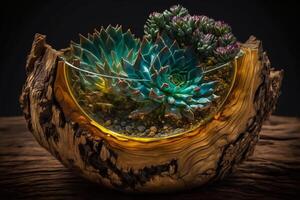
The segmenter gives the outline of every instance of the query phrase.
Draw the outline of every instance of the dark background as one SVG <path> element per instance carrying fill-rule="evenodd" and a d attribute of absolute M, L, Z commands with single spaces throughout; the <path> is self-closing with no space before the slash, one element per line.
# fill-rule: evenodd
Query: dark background
<path fill-rule="evenodd" d="M 129 28 L 138 36 L 143 36 L 143 26 L 149 14 L 154 11 L 160 12 L 174 4 L 180 4 L 189 9 L 191 14 L 203 14 L 218 20 L 223 20 L 230 24 L 236 37 L 243 42 L 252 34 L 263 41 L 263 45 L 271 60 L 273 67 L 285 69 L 285 74 L 282 89 L 282 93 L 275 113 L 282 115 L 300 116 L 300 82 L 299 77 L 300 73 L 299 56 L 299 39 L 300 35 L 297 30 L 300 24 L 297 17 L 300 13 L 300 9 L 296 1 L 247 0 L 237 1 L 190 0 L 180 1 L 154 0 L 135 1 L 121 0 L 89 1 L 10 1 L 5 4 L 1 2 L 0 14 L 1 26 L 0 32 L 1 36 L 0 71 L 0 116 L 21 115 L 18 102 L 18 98 L 25 79 L 25 68 L 26 57 L 30 50 L 32 41 L 35 33 L 41 33 L 47 35 L 47 42 L 57 49 L 68 47 L 70 40 L 78 41 L 78 33 L 85 34 L 100 26 L 121 24 L 125 28 Z"/>

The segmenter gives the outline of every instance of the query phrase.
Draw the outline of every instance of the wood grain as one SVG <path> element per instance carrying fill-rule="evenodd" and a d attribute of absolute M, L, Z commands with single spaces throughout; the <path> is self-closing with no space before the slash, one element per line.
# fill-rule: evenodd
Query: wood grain
<path fill-rule="evenodd" d="M 21 117 L 0 118 L 0 185 L 1 197 L 6 197 L 3 199 L 141 199 L 185 199 L 295 199 L 298 191 L 300 191 L 300 118 L 272 116 L 264 125 L 260 134 L 260 139 L 256 147 L 253 155 L 246 161 L 239 165 L 232 175 L 223 180 L 201 188 L 196 188 L 192 190 L 175 194 L 153 195 L 142 196 L 140 195 L 130 195 L 107 189 L 96 184 L 91 183 L 84 179 L 74 174 L 51 155 L 36 142 L 32 135 L 27 129 L 25 120 Z"/>

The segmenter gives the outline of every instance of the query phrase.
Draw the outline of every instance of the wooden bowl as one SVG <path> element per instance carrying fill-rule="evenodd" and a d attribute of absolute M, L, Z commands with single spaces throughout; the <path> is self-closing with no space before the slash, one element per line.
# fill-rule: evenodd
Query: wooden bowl
<path fill-rule="evenodd" d="M 248 41 L 240 45 L 245 54 L 237 60 L 237 74 L 231 93 L 222 107 L 210 122 L 198 128 L 176 136 L 167 138 L 159 138 L 154 140 L 123 137 L 103 132 L 86 116 L 80 110 L 74 101 L 67 87 L 64 71 L 64 63 L 59 58 L 68 49 L 57 51 L 47 44 L 44 35 L 36 34 L 26 65 L 27 78 L 20 99 L 21 106 L 28 124 L 29 129 L 40 144 L 65 165 L 90 180 L 110 188 L 132 192 L 164 192 L 191 188 L 203 185 L 222 178 L 233 170 L 238 163 L 250 156 L 259 137 L 259 132 L 263 122 L 273 110 L 279 94 L 283 72 L 272 70 L 267 55 L 262 50 L 261 43 L 252 36 Z"/>

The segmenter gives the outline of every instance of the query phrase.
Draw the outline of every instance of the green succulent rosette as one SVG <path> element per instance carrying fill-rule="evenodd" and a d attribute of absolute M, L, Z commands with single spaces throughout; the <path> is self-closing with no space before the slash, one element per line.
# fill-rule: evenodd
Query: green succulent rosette
<path fill-rule="evenodd" d="M 218 97 L 213 93 L 216 81 L 204 82 L 203 77 L 202 69 L 199 65 L 199 60 L 194 52 L 190 49 L 186 49 L 180 48 L 177 42 L 164 35 L 157 37 L 156 41 L 148 41 L 145 37 L 141 42 L 137 39 L 128 31 L 123 33 L 120 26 L 114 27 L 110 26 L 105 29 L 103 28 L 87 38 L 82 36 L 79 44 L 71 43 L 71 50 L 72 58 L 80 60 L 80 67 L 82 71 L 80 77 L 87 87 L 94 87 L 97 83 L 104 86 L 103 90 L 116 95 L 126 96 L 139 104 L 139 108 L 131 112 L 129 118 L 142 118 L 156 109 L 160 109 L 163 116 L 171 118 L 175 120 L 179 120 L 185 117 L 190 120 L 194 120 L 194 112 L 202 110 L 208 107 L 213 100 Z M 85 72 L 94 72 L 94 76 Z"/>

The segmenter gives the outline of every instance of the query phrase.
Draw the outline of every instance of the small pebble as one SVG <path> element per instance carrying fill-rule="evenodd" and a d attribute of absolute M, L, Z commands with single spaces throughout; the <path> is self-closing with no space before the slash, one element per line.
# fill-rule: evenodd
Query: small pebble
<path fill-rule="evenodd" d="M 151 132 L 147 135 L 150 137 L 151 137 L 155 136 L 155 132 Z"/>
<path fill-rule="evenodd" d="M 125 120 L 124 122 L 123 120 L 121 123 L 121 126 L 125 126 L 126 124 Z"/>
<path fill-rule="evenodd" d="M 150 132 L 154 132 L 154 135 L 157 131 L 157 127 L 155 126 L 151 126 L 150 128 Z"/>
<path fill-rule="evenodd" d="M 125 128 L 127 132 L 131 132 L 132 131 L 132 127 L 130 126 L 126 126 Z"/>
<path fill-rule="evenodd" d="M 147 135 L 150 137 L 156 136 L 155 135 L 157 131 L 157 127 L 153 126 L 151 126 L 149 130 L 150 130 L 150 133 Z"/>
<path fill-rule="evenodd" d="M 139 132 L 143 132 L 145 130 L 145 126 L 140 125 L 140 126 L 137 127 L 137 128 Z"/>

